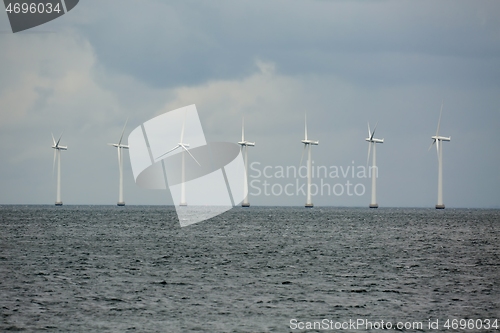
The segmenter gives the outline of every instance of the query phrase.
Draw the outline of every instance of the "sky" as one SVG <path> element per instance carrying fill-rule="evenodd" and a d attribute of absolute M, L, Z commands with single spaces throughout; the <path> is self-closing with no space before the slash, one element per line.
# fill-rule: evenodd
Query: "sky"
<path fill-rule="evenodd" d="M 369 206 L 372 180 L 351 173 L 367 166 L 367 123 L 378 123 L 376 137 L 386 140 L 377 146 L 377 200 L 380 207 L 432 207 L 436 204 L 438 164 L 435 149 L 427 150 L 435 133 L 442 102 L 443 106 L 440 135 L 451 136 L 451 142 L 444 142 L 444 204 L 451 208 L 500 208 L 500 150 L 497 140 L 500 123 L 500 1 L 451 1 L 217 0 L 212 1 L 192 0 L 82 0 L 71 12 L 36 28 L 12 34 L 6 12 L 0 14 L 0 204 L 55 204 L 56 193 L 51 132 L 57 137 L 63 133 L 61 144 L 69 146 L 62 154 L 62 199 L 65 205 L 116 204 L 118 197 L 118 167 L 116 149 L 106 144 L 117 142 L 127 117 L 125 136 L 150 118 L 195 103 L 207 141 L 240 141 L 242 119 L 244 115 L 246 140 L 257 142 L 249 151 L 250 205 L 303 205 L 306 197 L 299 191 L 292 195 L 276 194 L 289 183 L 292 191 L 305 182 L 305 178 L 279 177 L 279 168 L 299 167 L 303 148 L 304 116 L 307 112 L 309 138 L 320 142 L 312 151 L 314 165 L 340 171 L 338 177 L 315 178 L 313 182 L 337 185 L 336 192 L 312 197 L 316 206 Z M 135 184 L 128 155 L 125 151 L 124 176 L 124 198 L 127 205 L 167 205 L 173 202 L 168 191 L 142 189 Z M 275 193 L 264 194 L 264 180 L 274 187 Z M 261 174 L 266 166 L 269 178 Z"/>

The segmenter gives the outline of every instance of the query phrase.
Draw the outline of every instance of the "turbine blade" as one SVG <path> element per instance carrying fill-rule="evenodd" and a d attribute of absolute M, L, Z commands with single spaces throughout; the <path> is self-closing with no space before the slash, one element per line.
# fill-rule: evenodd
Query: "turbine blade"
<path fill-rule="evenodd" d="M 307 140 L 307 116 L 305 113 L 305 140 Z"/>
<path fill-rule="evenodd" d="M 372 142 L 369 142 L 368 150 L 367 161 L 367 168 L 369 164 L 369 163 L 371 148 Z"/>
<path fill-rule="evenodd" d="M 201 166 L 200 164 L 196 159 L 184 145 L 181 145 L 181 146 L 194 160 L 199 166 Z"/>
<path fill-rule="evenodd" d="M 183 121 L 181 133 L 180 143 L 183 143 L 183 139 L 185 126 L 185 121 L 186 117 L 185 110 L 183 116 Z"/>
<path fill-rule="evenodd" d="M 128 116 L 127 119 L 123 128 L 120 139 L 118 145 L 120 145 L 123 137 L 126 126 L 128 121 Z"/>
<path fill-rule="evenodd" d="M 53 134 L 54 133 L 51 133 L 53 142 L 53 146 L 57 145 L 56 144 Z"/>
<path fill-rule="evenodd" d="M 242 117 L 242 140 L 240 141 L 244 142 L 244 117 Z"/>
<path fill-rule="evenodd" d="M 307 144 L 304 144 L 304 147 L 302 153 L 299 167 L 303 165 L 302 164 L 304 153 L 306 149 Z"/>
<path fill-rule="evenodd" d="M 430 145 L 428 149 L 429 152 L 430 150 L 435 143 L 436 141 L 434 138 L 433 141 Z"/>
<path fill-rule="evenodd" d="M 182 146 L 180 145 L 178 145 L 176 146 L 170 150 L 163 154 L 155 158 L 158 159 L 159 159 L 159 158 L 164 156 L 178 148 Z"/>
<path fill-rule="evenodd" d="M 373 140 L 374 135 L 378 124 L 378 122 L 377 122 L 372 133 L 371 134 L 370 140 Z"/>
<path fill-rule="evenodd" d="M 440 127 L 440 123 L 442 114 L 443 106 L 444 102 L 442 100 L 442 103 L 439 117 L 437 129 L 436 134 L 436 138 L 438 135 L 438 134 Z"/>
<path fill-rule="evenodd" d="M 118 163 L 120 167 L 121 157 L 121 148 L 118 147 L 117 151 L 118 149 Z"/>
<path fill-rule="evenodd" d="M 57 148 L 62 137 L 63 133 L 62 132 L 56 144 L 56 146 Z"/>
<path fill-rule="evenodd" d="M 368 138 L 371 138 L 371 131 L 370 126 L 368 121 Z"/>
<path fill-rule="evenodd" d="M 438 158 L 439 160 L 439 148 L 440 150 L 439 144 L 439 140 L 436 140 L 436 149 Z"/>

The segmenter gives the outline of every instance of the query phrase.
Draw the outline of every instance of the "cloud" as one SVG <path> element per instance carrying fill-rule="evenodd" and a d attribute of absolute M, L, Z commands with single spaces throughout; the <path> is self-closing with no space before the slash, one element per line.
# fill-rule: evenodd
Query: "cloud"
<path fill-rule="evenodd" d="M 290 75 L 323 74 L 337 75 L 356 84 L 399 85 L 403 82 L 409 84 L 439 80 L 449 84 L 473 82 L 498 81 L 499 69 L 496 65 L 500 48 L 498 41 L 499 24 L 492 13 L 500 6 L 494 2 L 448 2 L 423 1 L 415 2 L 385 1 L 368 2 L 304 1 L 229 1 L 207 2 L 192 1 L 174 2 L 121 0 L 95 4 L 90 1 L 80 5 L 81 15 L 68 18 L 76 21 L 79 30 L 93 45 L 97 59 L 107 70 L 128 75 L 151 86 L 170 88 L 178 86 L 202 84 L 212 80 L 238 80 L 252 74 L 255 58 L 270 59 L 281 73 Z M 470 58 L 482 59 L 471 66 Z M 109 16 L 115 17 L 110 24 Z"/>
<path fill-rule="evenodd" d="M 114 172 L 115 154 L 105 143 L 118 138 L 127 115 L 133 119 L 137 112 L 155 112 L 135 108 L 139 104 L 148 107 L 159 98 L 153 88 L 143 95 L 149 99 L 145 102 L 136 101 L 127 107 L 122 104 L 126 95 L 130 99 L 130 86 L 139 95 L 145 87 L 122 75 L 111 76 L 103 80 L 91 44 L 72 30 L 62 33 L 12 35 L 0 39 L 0 48 L 8 51 L 0 54 L 0 60 L 5 70 L 0 83 L 0 149 L 3 157 L 1 167 L 3 188 L 11 189 L 0 193 L 0 201 L 8 203 L 18 202 L 45 203 L 50 198 L 52 153 L 51 148 L 51 131 L 57 138 L 63 131 L 62 143 L 70 148 L 62 154 L 63 174 L 65 193 L 76 202 L 94 203 L 104 199 L 99 189 Z M 107 160 L 111 166 L 106 166 Z"/>

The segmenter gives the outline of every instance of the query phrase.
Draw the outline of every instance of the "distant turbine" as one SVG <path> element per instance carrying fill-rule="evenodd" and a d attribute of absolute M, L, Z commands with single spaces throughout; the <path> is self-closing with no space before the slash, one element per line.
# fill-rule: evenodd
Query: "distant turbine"
<path fill-rule="evenodd" d="M 244 189 L 244 199 L 242 203 L 242 207 L 249 207 L 250 205 L 248 199 L 248 150 L 248 146 L 255 146 L 255 142 L 251 142 L 245 141 L 244 136 L 244 117 L 242 120 L 242 137 L 241 142 L 237 142 L 241 147 L 242 151 L 244 149 L 245 170 Z"/>
<path fill-rule="evenodd" d="M 368 149 L 367 164 L 368 165 L 370 157 L 371 146 L 373 145 L 373 149 L 372 166 L 371 171 L 372 185 L 372 189 L 371 202 L 369 206 L 371 208 L 378 208 L 376 197 L 376 178 L 377 174 L 376 157 L 376 143 L 383 143 L 385 139 L 377 139 L 373 137 L 375 133 L 377 125 L 376 125 L 372 133 L 368 122 L 368 138 L 364 139 L 369 143 Z"/>
<path fill-rule="evenodd" d="M 62 133 L 57 142 L 55 140 L 53 135 L 52 133 L 53 144 L 52 148 L 54 149 L 53 170 L 54 173 L 55 162 L 57 157 L 58 164 L 57 173 L 57 193 L 55 205 L 58 206 L 62 206 L 63 204 L 61 198 L 61 158 L 60 151 L 63 150 L 67 150 L 67 146 L 62 146 L 60 145 L 60 141 L 62 137 Z"/>
<path fill-rule="evenodd" d="M 307 147 L 308 149 L 307 174 L 307 197 L 305 207 L 308 208 L 312 208 L 313 204 L 311 198 L 311 187 L 312 169 L 311 146 L 314 145 L 318 145 L 320 141 L 317 141 L 309 140 L 307 136 L 307 118 L 305 115 L 305 139 L 301 141 L 304 145 L 304 151 L 303 149 L 300 165 L 302 165 L 303 156 L 305 151 Z"/>
<path fill-rule="evenodd" d="M 124 126 L 118 143 L 116 144 L 107 144 L 117 148 L 118 153 L 119 175 L 119 198 L 117 204 L 117 206 L 125 206 L 125 203 L 123 199 L 123 158 L 121 150 L 124 149 L 129 149 L 129 146 L 121 143 L 123 138 L 125 128 L 128 121 L 128 119 L 127 119 Z"/>
<path fill-rule="evenodd" d="M 182 155 L 182 165 L 181 192 L 181 200 L 179 204 L 181 206 L 187 206 L 186 198 L 185 193 L 185 152 L 187 152 L 199 166 L 200 164 L 187 148 L 189 145 L 188 143 L 184 143 L 183 140 L 185 125 L 185 112 L 184 114 L 183 124 L 182 127 L 180 141 L 175 147 L 163 154 L 157 157 L 158 160 L 161 156 L 162 157 L 179 148 L 183 148 Z"/>
<path fill-rule="evenodd" d="M 443 148 L 442 143 L 440 146 L 440 141 L 451 141 L 451 137 L 447 137 L 439 136 L 440 123 L 442 114 L 443 106 L 442 102 L 437 128 L 436 135 L 431 137 L 433 140 L 429 148 L 430 151 L 432 145 L 436 144 L 437 153 L 438 159 L 438 198 L 437 203 L 435 207 L 437 209 L 444 209 L 445 207 L 443 200 L 442 177 L 442 166 L 443 154 L 442 152 Z"/>

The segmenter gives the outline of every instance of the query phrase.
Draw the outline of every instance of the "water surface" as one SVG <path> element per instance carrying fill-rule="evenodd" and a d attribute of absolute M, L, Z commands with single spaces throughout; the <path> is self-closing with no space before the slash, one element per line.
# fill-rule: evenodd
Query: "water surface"
<path fill-rule="evenodd" d="M 180 227 L 173 207 L 137 206 L 116 207 L 108 206 L 0 206 L 0 331 L 104 332 L 298 332 L 290 328 L 290 320 L 319 321 L 325 318 L 339 322 L 363 318 L 375 321 L 420 321 L 427 324 L 428 319 L 467 318 L 500 318 L 500 210 L 422 209 L 315 208 L 265 207 L 236 208 L 217 217 L 185 228 Z"/>

